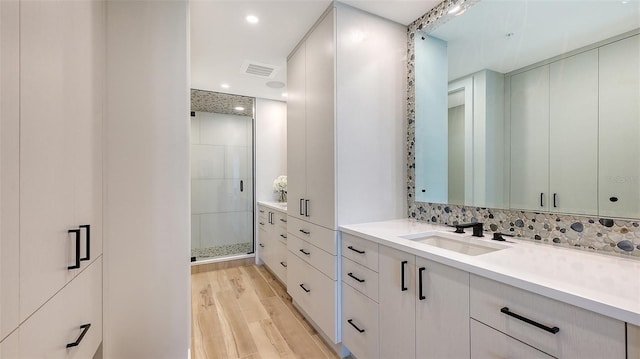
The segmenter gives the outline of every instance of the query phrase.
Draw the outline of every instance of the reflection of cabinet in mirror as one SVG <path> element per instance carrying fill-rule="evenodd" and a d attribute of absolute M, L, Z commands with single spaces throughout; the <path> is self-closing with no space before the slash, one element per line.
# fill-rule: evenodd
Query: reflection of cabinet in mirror
<path fill-rule="evenodd" d="M 597 91 L 597 50 L 592 50 L 511 76 L 511 208 L 538 211 L 554 211 L 568 213 L 597 214 Z"/>

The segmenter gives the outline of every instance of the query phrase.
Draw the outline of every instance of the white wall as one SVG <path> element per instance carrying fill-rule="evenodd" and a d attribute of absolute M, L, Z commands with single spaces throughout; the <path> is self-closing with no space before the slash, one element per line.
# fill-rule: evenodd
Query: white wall
<path fill-rule="evenodd" d="M 287 137 L 286 126 L 286 103 L 278 101 L 256 98 L 256 132 L 255 136 L 256 154 L 256 171 L 255 175 L 256 183 L 256 193 L 255 197 L 257 201 L 273 201 L 277 200 L 277 195 L 273 191 L 273 180 L 279 176 L 287 174 L 286 141 Z"/>
<path fill-rule="evenodd" d="M 107 94 L 105 202 L 104 289 L 104 358 L 186 358 L 190 344 L 189 176 L 188 1 L 131 1 L 109 0 L 107 6 Z"/>

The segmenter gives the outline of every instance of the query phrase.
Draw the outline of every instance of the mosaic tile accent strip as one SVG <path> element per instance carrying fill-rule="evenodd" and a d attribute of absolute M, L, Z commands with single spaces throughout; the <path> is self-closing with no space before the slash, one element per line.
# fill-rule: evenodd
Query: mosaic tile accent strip
<path fill-rule="evenodd" d="M 253 243 L 250 242 L 246 243 L 242 243 L 226 245 L 217 246 L 204 248 L 191 248 L 191 256 L 196 258 L 196 260 L 207 259 L 217 257 L 221 257 L 233 255 L 239 255 L 246 254 L 253 251 Z"/>
<path fill-rule="evenodd" d="M 453 5 L 453 1 L 447 0 L 438 5 L 408 26 L 407 81 L 407 121 L 408 125 L 407 140 L 408 166 L 407 170 L 408 190 L 408 216 L 417 220 L 441 224 L 450 224 L 474 222 L 484 222 L 484 232 L 499 232 L 514 235 L 516 239 L 586 250 L 597 253 L 619 255 L 640 259 L 640 220 L 621 220 L 615 219 L 509 210 L 471 207 L 415 202 L 415 71 L 415 59 L 414 36 L 428 32 L 436 26 L 444 23 L 454 16 L 447 13 Z M 464 10 L 481 0 L 467 0 L 460 3 Z"/>
<path fill-rule="evenodd" d="M 245 116 L 253 116 L 254 102 L 255 98 L 236 95 L 201 90 L 195 89 L 191 89 L 191 111 L 236 115 Z M 239 106 L 245 108 L 241 112 L 234 109 Z"/>

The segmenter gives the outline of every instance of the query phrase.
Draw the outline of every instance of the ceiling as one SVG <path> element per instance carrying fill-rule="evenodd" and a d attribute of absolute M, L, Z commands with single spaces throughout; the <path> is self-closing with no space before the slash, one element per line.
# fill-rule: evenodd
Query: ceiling
<path fill-rule="evenodd" d="M 285 101 L 286 86 L 282 88 L 270 88 L 265 84 L 270 81 L 286 83 L 286 58 L 289 54 L 332 1 L 326 0 L 283 0 L 279 1 L 265 0 L 250 1 L 238 0 L 191 0 L 190 5 L 190 26 L 191 88 Z M 406 25 L 414 21 L 440 2 L 439 0 L 346 0 L 341 2 Z M 240 68 L 248 62 L 275 68 L 272 78 L 258 77 L 242 73 Z M 250 24 L 245 19 L 247 15 L 256 15 L 259 19 L 258 24 Z M 221 84 L 227 84 L 229 88 L 223 88 Z"/>

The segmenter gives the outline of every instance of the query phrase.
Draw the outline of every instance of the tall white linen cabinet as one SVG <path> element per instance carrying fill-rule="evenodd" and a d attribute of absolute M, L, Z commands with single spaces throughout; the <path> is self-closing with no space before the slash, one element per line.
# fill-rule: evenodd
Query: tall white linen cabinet
<path fill-rule="evenodd" d="M 22 1 L 2 0 L 0 4 L 0 100 L 0 200 L 0 266 L 0 358 L 92 358 L 102 340 L 102 131 L 105 91 L 105 1 Z"/>
<path fill-rule="evenodd" d="M 295 303 L 323 334 L 325 338 L 336 344 L 341 341 L 340 308 L 340 264 L 339 225 L 406 217 L 406 68 L 407 38 L 406 27 L 340 3 L 333 3 L 320 18 L 289 56 L 287 65 L 288 99 L 287 103 L 288 233 L 288 269 L 287 288 Z"/>

